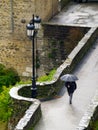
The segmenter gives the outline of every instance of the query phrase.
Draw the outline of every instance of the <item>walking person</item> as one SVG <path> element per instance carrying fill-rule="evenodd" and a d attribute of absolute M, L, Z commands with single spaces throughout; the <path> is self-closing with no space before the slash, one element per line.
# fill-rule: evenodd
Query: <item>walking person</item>
<path fill-rule="evenodd" d="M 69 97 L 69 103 L 72 104 L 72 100 L 73 94 L 77 87 L 77 86 L 75 81 L 78 80 L 78 77 L 72 74 L 66 74 L 62 76 L 61 75 L 60 79 L 65 82 L 65 86 L 67 89 Z"/>
<path fill-rule="evenodd" d="M 67 81 L 66 83 L 65 81 L 65 86 L 67 89 L 67 90 L 69 97 L 69 103 L 72 104 L 72 100 L 73 94 L 77 87 L 76 82 L 74 81 L 71 82 Z"/>

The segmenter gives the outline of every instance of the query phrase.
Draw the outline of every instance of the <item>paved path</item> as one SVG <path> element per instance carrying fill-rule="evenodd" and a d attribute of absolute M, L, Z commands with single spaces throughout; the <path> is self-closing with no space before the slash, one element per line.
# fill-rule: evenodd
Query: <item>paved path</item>
<path fill-rule="evenodd" d="M 70 5 L 68 6 L 61 11 L 63 12 L 61 12 L 53 18 L 50 22 L 51 23 L 56 24 L 72 26 L 80 26 L 93 27 L 98 26 L 98 2 L 91 2 L 79 4 L 75 3 L 71 2 L 73 3 L 68 4 Z"/>
<path fill-rule="evenodd" d="M 75 93 L 74 92 L 73 103 L 74 104 L 70 105 L 69 106 L 68 95 L 64 87 L 62 91 L 63 91 L 64 95 L 59 98 L 55 98 L 54 100 L 46 101 L 47 102 L 42 102 L 41 106 L 42 108 L 42 117 L 39 122 L 36 126 L 34 130 L 76 130 L 77 127 L 89 104 L 95 93 L 95 92 L 98 87 L 98 44 L 98 40 L 94 46 L 93 46 L 89 52 L 84 58 L 81 62 L 76 68 L 76 69 L 73 73 L 78 76 L 79 80 L 77 81 L 77 85 L 78 87 Z M 98 26 L 98 4 L 94 3 L 88 3 L 84 4 L 76 4 L 78 5 L 72 4 L 70 9 L 70 7 L 66 8 L 69 10 L 66 12 L 66 9 L 64 10 L 50 21 L 52 23 L 57 24 L 61 24 L 79 26 Z"/>
<path fill-rule="evenodd" d="M 64 94 L 61 98 L 57 98 L 53 100 L 42 102 L 41 108 L 42 106 L 42 117 L 37 125 L 34 130 L 75 130 L 79 123 L 82 117 L 87 109 L 88 105 L 90 104 L 91 100 L 93 97 L 97 88 L 98 88 L 98 40 L 97 43 L 94 45 L 93 46 L 89 52 L 84 58 L 78 66 L 77 65 L 75 72 L 74 70 L 74 74 L 78 76 L 79 80 L 77 82 L 78 87 L 75 93 L 74 92 L 73 103 L 72 105 L 69 105 L 68 99 L 68 95 L 65 90 L 65 88 L 63 88 Z"/>

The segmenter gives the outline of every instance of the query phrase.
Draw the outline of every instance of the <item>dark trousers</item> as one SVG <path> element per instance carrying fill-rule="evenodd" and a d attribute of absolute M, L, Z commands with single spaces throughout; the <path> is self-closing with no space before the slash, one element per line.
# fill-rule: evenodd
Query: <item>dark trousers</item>
<path fill-rule="evenodd" d="M 72 104 L 72 101 L 73 93 L 70 93 L 69 96 L 69 103 Z"/>

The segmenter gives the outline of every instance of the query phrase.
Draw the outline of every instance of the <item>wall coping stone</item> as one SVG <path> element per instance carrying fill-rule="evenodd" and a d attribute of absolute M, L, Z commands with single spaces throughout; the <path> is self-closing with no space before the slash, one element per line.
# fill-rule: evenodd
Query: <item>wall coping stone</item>
<path fill-rule="evenodd" d="M 98 106 L 98 91 L 97 89 L 95 95 L 91 101 L 91 102 L 88 107 L 84 115 L 80 121 L 79 126 L 78 125 L 77 130 L 84 130 L 88 128 L 90 122 L 92 117 L 93 117 L 94 111 L 95 111 L 97 106 Z"/>
<path fill-rule="evenodd" d="M 37 99 L 32 98 L 28 98 L 18 95 L 18 91 L 22 88 L 24 87 L 24 85 L 18 85 L 14 87 L 13 87 L 10 91 L 9 93 L 11 97 L 18 100 L 22 100 L 29 101 L 34 103 L 35 102 L 40 104 L 40 101 Z M 30 86 L 32 84 L 26 84 L 25 86 Z"/>
<path fill-rule="evenodd" d="M 28 125 L 27 124 L 30 122 L 30 118 L 31 119 L 33 114 L 34 114 L 36 110 L 39 106 L 39 103 L 35 102 L 35 103 L 31 105 L 27 111 L 26 110 L 24 117 L 23 115 L 23 119 L 22 117 L 15 128 L 15 130 L 23 130 L 24 127 Z"/>
<path fill-rule="evenodd" d="M 26 98 L 19 95 L 18 94 L 19 88 L 20 90 L 23 86 L 24 88 L 24 85 L 20 85 L 13 87 L 10 91 L 9 93 L 12 98 L 15 99 L 19 100 L 23 101 L 21 100 L 32 102 L 32 105 L 30 105 L 29 110 L 28 108 L 24 115 L 19 121 L 14 130 L 24 130 L 26 126 L 28 126 L 29 123 L 33 116 L 37 109 L 38 111 L 38 108 L 40 112 L 40 107 L 39 109 L 40 105 L 40 101 L 38 99 L 30 98 Z M 26 84 L 26 86 L 30 86 L 30 84 Z"/>

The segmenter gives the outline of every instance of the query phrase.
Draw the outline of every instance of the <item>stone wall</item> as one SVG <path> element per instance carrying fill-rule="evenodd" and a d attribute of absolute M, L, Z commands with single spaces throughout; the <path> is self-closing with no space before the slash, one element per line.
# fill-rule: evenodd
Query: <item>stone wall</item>
<path fill-rule="evenodd" d="M 58 25 L 54 25 L 46 23 L 47 24 L 43 24 L 44 43 L 43 46 L 40 48 L 43 48 L 43 50 L 38 50 L 40 53 L 39 58 L 40 66 L 44 66 L 38 69 L 41 70 L 42 70 L 43 67 L 43 71 L 44 75 L 48 73 L 49 73 L 49 71 L 55 68 L 59 67 L 60 63 L 61 65 L 73 49 L 78 43 L 89 29 L 89 28 L 78 27 L 68 26 Z"/>
<path fill-rule="evenodd" d="M 61 8 L 64 8 L 69 1 L 70 3 L 70 0 L 61 0 Z"/>
<path fill-rule="evenodd" d="M 40 14 L 40 15 L 43 20 L 43 21 L 47 21 L 53 17 L 57 12 L 58 14 L 58 0 L 35 0 L 36 9 L 35 10 L 35 14 Z"/>
<path fill-rule="evenodd" d="M 73 50 L 65 61 L 57 70 L 52 81 L 49 82 L 37 83 L 38 93 L 41 93 L 42 95 L 38 95 L 42 97 L 43 95 L 44 92 L 45 94 L 45 98 L 48 97 L 48 98 L 52 97 L 58 93 L 62 86 L 62 84 L 59 78 L 62 75 L 66 73 L 72 72 L 76 66 L 83 57 L 85 54 L 93 44 L 94 42 L 95 44 L 95 41 L 98 35 L 98 29 L 96 28 L 91 28 L 85 35 L 75 48 Z M 80 123 L 78 128 L 76 129 L 83 130 L 91 130 L 89 129 L 88 129 L 90 121 L 91 117 L 92 118 L 91 122 L 93 120 L 92 116 L 95 111 L 97 110 L 96 107 L 98 105 L 98 101 L 96 99 L 98 98 L 94 98 L 92 105 L 89 107 L 88 111 L 85 115 Z M 27 90 L 26 92 L 26 89 L 30 91 L 30 86 L 32 85 L 28 84 L 30 85 L 23 85 L 20 87 L 14 87 L 10 90 L 10 94 L 12 98 L 19 100 L 30 100 L 30 98 L 26 97 L 26 94 L 25 97 L 19 96 L 19 91 L 22 91 L 23 93 L 28 92 Z M 30 121 L 27 120 L 26 125 L 29 126 L 30 126 L 28 122 Z M 24 120 L 25 119 L 27 118 L 24 118 L 23 116 L 23 122 Z M 94 117 L 95 119 L 96 117 L 96 113 Z M 34 101 L 34 99 L 32 99 L 33 101 Z M 45 92 L 43 91 L 46 90 Z M 98 91 L 97 94 L 98 96 Z M 89 108 L 91 107 L 92 109 Z M 32 115 L 33 117 L 33 112 Z M 20 129 L 15 129 L 18 130 Z M 36 100 L 35 98 L 35 102 Z M 24 92 L 23 91 L 24 89 Z M 20 121 L 21 123 L 21 120 Z"/>
<path fill-rule="evenodd" d="M 43 21 L 45 21 L 49 20 L 52 16 L 58 12 L 58 0 L 29 0 L 31 1 L 25 0 L 21 0 L 17 1 L 13 0 L 1 0 L 0 5 L 0 63 L 4 64 L 7 67 L 14 67 L 18 72 L 20 76 L 32 77 L 31 76 L 32 67 L 31 63 L 32 57 L 32 52 L 31 41 L 27 38 L 26 33 L 26 24 L 31 20 L 32 16 L 32 14 L 39 15 L 41 18 L 43 23 Z M 38 41 L 42 43 L 43 42 L 42 37 L 43 37 L 42 35 Z"/>
<path fill-rule="evenodd" d="M 17 93 L 19 89 L 23 87 L 23 85 L 21 85 L 17 87 L 13 87 L 15 88 L 10 90 L 10 94 L 13 100 L 13 105 L 14 109 L 13 114 L 8 123 L 8 129 L 11 130 L 27 130 L 31 127 L 33 128 L 38 121 L 41 117 L 41 105 L 39 100 L 31 98 L 26 98 L 18 95 L 18 93 Z M 13 91 L 14 90 L 16 91 Z"/>
<path fill-rule="evenodd" d="M 77 126 L 77 130 L 93 130 L 93 126 L 94 122 L 98 120 L 98 89 L 95 94 L 95 95 L 91 101 L 91 103 L 89 105 L 87 110 L 81 120 L 78 127 Z"/>
<path fill-rule="evenodd" d="M 72 40 L 73 43 L 75 39 L 76 42 L 76 38 L 79 39 L 80 40 L 90 28 L 81 27 L 77 26 L 78 27 L 71 26 L 61 25 L 55 24 L 56 25 L 52 24 L 45 23 L 47 24 L 43 24 L 44 31 L 43 34 L 44 32 L 44 37 L 47 38 L 51 38 L 59 40 L 67 40 L 65 39 L 70 40 L 68 39 Z M 82 33 L 83 34 L 80 39 L 79 38 L 79 34 Z"/>
<path fill-rule="evenodd" d="M 59 77 L 64 74 L 72 72 L 76 66 L 81 60 L 87 52 L 88 50 L 92 45 L 95 41 L 97 37 L 98 33 L 98 29 L 94 28 L 91 28 L 80 41 L 77 45 L 68 56 L 64 62 L 58 67 L 52 81 L 48 82 L 49 81 L 40 83 L 37 82 L 37 86 L 38 90 L 37 90 L 39 95 L 37 96 L 42 97 L 50 97 L 56 95 L 58 93 L 62 86 L 62 82 Z M 30 86 L 27 86 L 27 88 L 25 84 L 24 88 L 20 89 L 19 92 L 20 96 L 22 93 L 24 97 L 25 96 L 27 95 L 27 98 L 29 94 L 30 97 Z M 27 93 L 28 91 L 28 94 Z"/>

